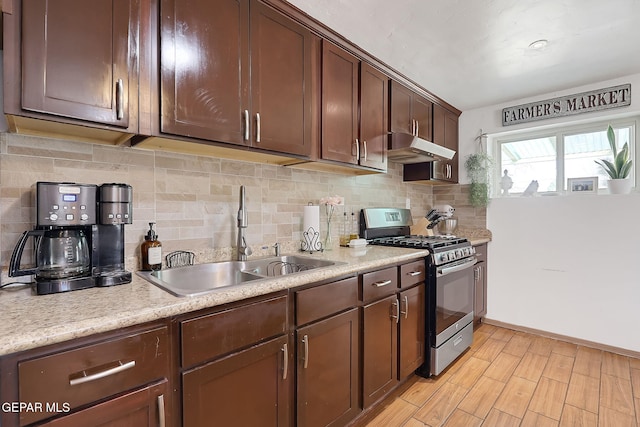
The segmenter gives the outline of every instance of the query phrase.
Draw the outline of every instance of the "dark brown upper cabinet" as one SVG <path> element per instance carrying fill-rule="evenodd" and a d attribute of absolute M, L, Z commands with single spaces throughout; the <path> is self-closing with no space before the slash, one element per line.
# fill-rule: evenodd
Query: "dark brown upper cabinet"
<path fill-rule="evenodd" d="M 433 136 L 432 129 L 432 113 L 433 103 L 425 98 L 407 88 L 392 79 L 391 84 L 391 131 L 416 135 L 425 140 L 432 141 Z"/>
<path fill-rule="evenodd" d="M 312 148 L 312 119 L 313 107 L 312 60 L 316 44 L 310 31 L 282 14 L 256 0 L 222 0 L 214 2 L 202 0 L 161 0 L 160 67 L 161 94 L 160 133 L 227 143 L 308 157 Z"/>
<path fill-rule="evenodd" d="M 457 183 L 459 174 L 458 169 L 458 115 L 435 103 L 433 109 L 433 142 L 457 152 L 451 160 L 433 162 L 433 179 Z"/>
<path fill-rule="evenodd" d="M 387 76 L 366 63 L 361 62 L 360 75 L 360 138 L 362 143 L 360 165 L 382 170 L 387 170 L 388 123 L 388 90 L 389 80 Z"/>
<path fill-rule="evenodd" d="M 14 0 L 10 14 L 5 14 L 4 40 L 5 44 L 5 114 L 118 130 L 124 132 L 138 132 L 138 61 L 139 0 L 97 0 L 88 2 L 75 0 Z"/>
<path fill-rule="evenodd" d="M 386 155 L 388 134 L 388 77 L 368 64 L 361 61 L 352 54 L 329 42 L 323 40 L 322 71 L 322 132 L 321 159 L 363 166 L 386 171 L 387 163 Z"/>

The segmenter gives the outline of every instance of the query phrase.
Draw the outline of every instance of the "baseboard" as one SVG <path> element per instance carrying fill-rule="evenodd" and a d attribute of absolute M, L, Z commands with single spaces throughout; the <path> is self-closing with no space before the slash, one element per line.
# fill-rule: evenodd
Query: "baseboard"
<path fill-rule="evenodd" d="M 592 348 L 631 357 L 640 359 L 640 352 L 607 345 L 577 338 L 553 333 L 547 331 L 521 326 L 486 318 L 484 318 L 481 322 L 491 325 L 514 330 L 568 342 L 574 344 Z"/>

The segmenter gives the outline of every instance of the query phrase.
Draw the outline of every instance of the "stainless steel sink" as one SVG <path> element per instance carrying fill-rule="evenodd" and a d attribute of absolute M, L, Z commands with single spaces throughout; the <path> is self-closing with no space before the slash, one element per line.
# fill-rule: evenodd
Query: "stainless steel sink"
<path fill-rule="evenodd" d="M 288 255 L 242 261 L 229 261 L 194 265 L 151 272 L 138 272 L 139 275 L 155 285 L 177 296 L 196 296 L 222 289 L 243 284 L 250 281 L 263 280 L 277 276 L 300 273 L 309 270 L 346 264 L 345 263 L 294 255 Z"/>
<path fill-rule="evenodd" d="M 292 255 L 287 255 L 283 256 L 245 261 L 246 266 L 243 270 L 252 274 L 269 277 L 291 274 L 314 269 L 342 264 L 344 263 L 337 262 L 321 259 Z"/>

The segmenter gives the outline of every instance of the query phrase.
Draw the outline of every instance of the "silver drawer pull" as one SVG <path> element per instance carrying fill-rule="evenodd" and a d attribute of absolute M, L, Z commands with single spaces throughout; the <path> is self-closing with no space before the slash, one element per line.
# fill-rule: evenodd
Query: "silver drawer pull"
<path fill-rule="evenodd" d="M 256 142 L 259 143 L 261 142 L 261 120 L 260 113 L 256 113 Z"/>
<path fill-rule="evenodd" d="M 412 277 L 418 276 L 419 275 L 423 273 L 420 271 L 411 271 L 413 272 L 409 272 L 406 274 Z"/>
<path fill-rule="evenodd" d="M 158 414 L 159 418 L 158 425 L 160 427 L 165 427 L 166 425 L 165 408 L 164 397 L 163 393 L 157 397 L 158 410 Z"/>
<path fill-rule="evenodd" d="M 249 137 L 249 114 L 248 110 L 244 110 L 243 112 L 244 124 L 244 133 L 243 137 L 244 141 L 248 141 Z"/>
<path fill-rule="evenodd" d="M 394 302 L 392 303 L 393 311 L 396 313 L 390 315 L 391 319 L 395 319 L 395 323 L 397 324 L 399 323 L 400 313 L 400 304 L 398 299 L 396 298 Z"/>
<path fill-rule="evenodd" d="M 392 281 L 391 280 L 387 280 L 385 281 L 381 281 L 372 283 L 372 286 L 379 287 L 387 286 L 388 285 L 392 283 Z"/>
<path fill-rule="evenodd" d="M 286 343 L 285 343 L 281 349 L 283 353 L 283 372 L 282 379 L 286 381 L 287 376 L 288 366 L 288 347 Z"/>
<path fill-rule="evenodd" d="M 124 117 L 124 93 L 123 80 L 119 78 L 116 83 L 116 112 L 117 120 L 122 120 Z"/>
<path fill-rule="evenodd" d="M 305 369 L 308 368 L 309 348 L 309 342 L 308 335 L 304 335 L 302 341 L 304 343 L 304 347 L 303 366 Z"/>
<path fill-rule="evenodd" d="M 113 375 L 120 372 L 133 368 L 136 364 L 135 360 L 124 363 L 118 360 L 118 366 L 101 371 L 94 374 L 86 375 L 86 371 L 83 371 L 83 376 L 78 378 L 70 379 L 69 384 L 72 386 L 81 384 L 89 382 Z"/>
<path fill-rule="evenodd" d="M 400 310 L 400 314 L 403 314 L 405 319 L 409 318 L 408 317 L 409 305 L 408 296 L 404 296 L 403 301 L 404 299 L 405 307 L 405 311 Z"/>

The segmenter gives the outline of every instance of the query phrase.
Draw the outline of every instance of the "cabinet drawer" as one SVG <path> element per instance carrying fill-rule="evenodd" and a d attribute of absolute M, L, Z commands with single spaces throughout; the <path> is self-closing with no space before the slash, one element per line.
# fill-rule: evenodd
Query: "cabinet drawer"
<path fill-rule="evenodd" d="M 487 244 L 485 243 L 474 247 L 476 251 L 476 255 L 475 255 L 479 263 L 480 262 L 486 262 L 487 258 Z"/>
<path fill-rule="evenodd" d="M 296 312 L 296 327 L 311 322 L 352 307 L 356 306 L 358 302 L 358 283 L 357 276 L 325 285 L 320 286 L 295 292 Z"/>
<path fill-rule="evenodd" d="M 389 295 L 395 292 L 398 286 L 398 282 L 397 267 L 392 267 L 364 274 L 362 276 L 362 297 L 365 302 Z"/>
<path fill-rule="evenodd" d="M 38 402 L 43 404 L 42 412 L 20 412 L 20 425 L 25 425 L 58 414 L 55 407 L 47 408 L 46 403 L 57 402 L 60 410 L 63 403 L 68 403 L 71 410 L 75 408 L 136 387 L 167 376 L 170 369 L 169 336 L 167 327 L 159 327 L 149 331 L 38 358 L 18 363 L 19 387 L 19 397 L 21 402 Z"/>
<path fill-rule="evenodd" d="M 424 259 L 420 259 L 420 260 L 402 265 L 400 267 L 400 287 L 405 288 L 413 285 L 417 283 L 424 282 L 426 277 L 426 268 Z"/>
<path fill-rule="evenodd" d="M 186 368 L 251 345 L 269 338 L 284 334 L 286 330 L 287 314 L 287 295 L 260 301 L 181 322 L 182 366 Z"/>

